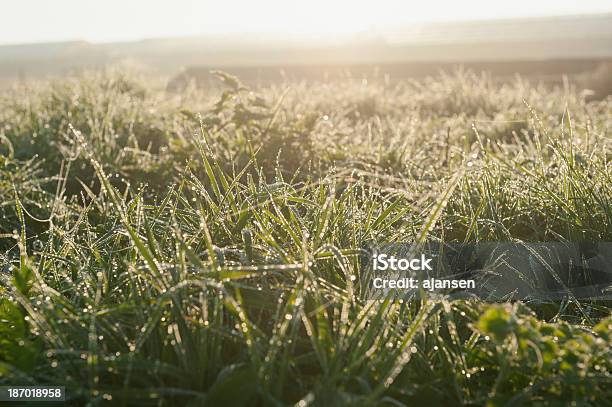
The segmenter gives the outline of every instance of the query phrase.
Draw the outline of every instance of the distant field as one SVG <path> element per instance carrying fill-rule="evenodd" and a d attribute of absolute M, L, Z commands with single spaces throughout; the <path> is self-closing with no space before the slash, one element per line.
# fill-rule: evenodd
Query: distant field
<path fill-rule="evenodd" d="M 295 36 L 281 36 L 271 33 L 251 33 L 222 36 L 183 38 L 163 38 L 124 43 L 94 44 L 83 41 L 61 43 L 0 45 L 0 85 L 18 81 L 25 82 L 50 76 L 60 77 L 85 70 L 102 69 L 110 65 L 127 64 L 159 75 L 174 76 L 187 67 L 201 67 L 230 70 L 250 78 L 257 70 L 265 80 L 278 78 L 278 68 L 283 66 L 290 75 L 321 76 L 310 68 L 330 67 L 333 71 L 346 66 L 357 72 L 375 65 L 390 71 L 392 78 L 402 79 L 427 73 L 436 74 L 439 67 L 445 68 L 452 64 L 466 64 L 478 71 L 491 69 L 505 75 L 516 72 L 526 75 L 543 70 L 545 75 L 574 74 L 577 69 L 589 71 L 594 60 L 603 61 L 612 58 L 612 14 L 601 14 L 501 20 L 432 23 L 393 27 L 334 38 L 314 38 Z"/>
<path fill-rule="evenodd" d="M 200 87 L 215 86 L 219 83 L 212 71 L 219 69 L 237 76 L 247 83 L 258 86 L 263 86 L 290 81 L 358 80 L 367 79 L 394 83 L 414 79 L 423 79 L 428 76 L 436 76 L 443 72 L 450 74 L 460 69 L 487 74 L 495 81 L 512 82 L 519 76 L 535 83 L 540 82 L 551 84 L 563 84 L 564 78 L 579 86 L 586 87 L 599 67 L 612 65 L 612 58 L 588 59 L 530 60 L 449 62 L 441 61 L 426 61 L 368 64 L 305 64 L 301 65 L 293 64 L 266 66 L 214 66 L 190 67 L 174 77 L 168 85 L 172 88 L 180 88 L 191 81 Z"/>
<path fill-rule="evenodd" d="M 554 86 L 520 79 L 499 82 L 467 70 L 416 80 L 346 80 L 279 81 L 252 89 L 227 73 L 218 73 L 214 90 L 191 87 L 169 91 L 164 83 L 113 69 L 16 87 L 0 92 L 0 385 L 65 385 L 70 405 L 295 405 L 299 406 L 384 405 L 604 406 L 612 401 L 612 318 L 609 300 L 524 301 L 488 304 L 471 300 L 363 301 L 359 255 L 366 241 L 420 242 L 426 239 L 443 242 L 528 241 L 612 242 L 612 98 L 589 99 L 575 86 Z M 570 62 L 575 73 L 583 69 L 582 63 Z M 492 64 L 509 73 L 516 68 Z"/>

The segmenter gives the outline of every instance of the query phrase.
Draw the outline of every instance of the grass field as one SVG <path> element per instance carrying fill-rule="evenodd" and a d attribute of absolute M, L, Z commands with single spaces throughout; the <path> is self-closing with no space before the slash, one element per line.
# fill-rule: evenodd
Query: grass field
<path fill-rule="evenodd" d="M 224 83 L 223 91 L 187 89 L 180 93 L 166 93 L 163 83 L 122 72 L 108 72 L 9 90 L 0 99 L 0 385 L 52 384 L 64 386 L 73 405 L 204 405 L 563 405 L 600 406 L 612 404 L 611 304 L 601 301 L 489 304 L 472 301 L 362 301 L 359 280 L 359 250 L 366 241 L 407 242 L 426 239 L 446 241 L 612 241 L 611 99 L 586 103 L 574 87 L 549 88 L 519 79 L 509 84 L 494 83 L 486 76 L 463 71 L 421 81 L 392 84 L 358 81 L 278 85 L 250 91 L 231 76 L 219 74 Z"/>

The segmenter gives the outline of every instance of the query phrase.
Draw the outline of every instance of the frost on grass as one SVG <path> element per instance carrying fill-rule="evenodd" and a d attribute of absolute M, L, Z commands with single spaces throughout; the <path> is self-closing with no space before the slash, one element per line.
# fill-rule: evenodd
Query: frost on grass
<path fill-rule="evenodd" d="M 168 94 L 155 82 L 119 73 L 87 75 L 29 89 L 13 89 L 0 96 L 0 384 L 47 384 L 64 386 L 77 405 L 104 400 L 134 405 L 152 402 L 162 405 L 251 404 L 345 405 L 350 404 L 515 404 L 580 402 L 599 406 L 610 400 L 610 304 L 596 301 L 490 305 L 464 301 L 361 301 L 359 258 L 363 242 L 381 239 L 388 241 L 612 241 L 610 150 L 610 100 L 585 102 L 578 91 L 567 92 L 524 82 L 497 85 L 480 76 L 465 72 L 413 83 L 342 82 L 286 85 L 252 90 L 224 75 L 226 86 L 217 92 Z"/>

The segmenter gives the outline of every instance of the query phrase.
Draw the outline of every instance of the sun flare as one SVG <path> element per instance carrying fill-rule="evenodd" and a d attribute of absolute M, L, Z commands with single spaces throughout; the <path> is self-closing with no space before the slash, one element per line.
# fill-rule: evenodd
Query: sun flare
<path fill-rule="evenodd" d="M 484 0 L 474 0 L 459 2 L 448 0 L 430 0 L 426 2 L 413 2 L 397 0 L 364 1 L 360 0 L 312 0 L 305 2 L 294 2 L 279 0 L 241 1 L 234 0 L 218 1 L 177 0 L 173 1 L 117 0 L 98 1 L 58 0 L 51 2 L 40 0 L 23 0 L 2 6 L 3 23 L 0 27 L 0 44 L 81 40 L 100 42 L 135 40 L 150 38 L 241 33 L 281 33 L 285 35 L 296 35 L 331 36 L 407 25 L 417 22 L 537 16 L 603 12 L 612 12 L 612 5 L 609 0 L 594 0 L 587 2 L 564 0 L 544 0 L 536 2 L 525 0 L 516 0 L 510 3 L 489 2 Z"/>

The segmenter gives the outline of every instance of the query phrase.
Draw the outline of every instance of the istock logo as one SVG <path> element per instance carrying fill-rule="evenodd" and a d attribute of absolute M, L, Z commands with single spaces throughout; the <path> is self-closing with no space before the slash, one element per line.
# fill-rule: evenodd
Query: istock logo
<path fill-rule="evenodd" d="M 381 253 L 374 256 L 373 261 L 373 269 L 376 271 L 388 271 L 386 270 L 403 271 L 411 270 L 415 271 L 432 270 L 431 264 L 432 258 L 427 258 L 425 254 L 421 254 L 421 258 L 414 258 L 410 259 L 404 258 L 397 258 L 391 254 L 391 256 Z"/>

